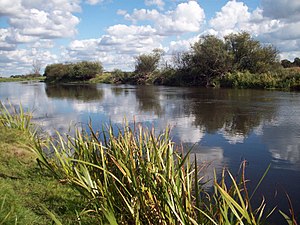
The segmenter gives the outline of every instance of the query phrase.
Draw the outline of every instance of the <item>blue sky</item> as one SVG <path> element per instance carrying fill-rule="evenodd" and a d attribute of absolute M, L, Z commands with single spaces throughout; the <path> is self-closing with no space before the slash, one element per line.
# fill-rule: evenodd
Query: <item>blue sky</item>
<path fill-rule="evenodd" d="M 33 61 L 39 61 L 43 68 L 48 64 L 62 62 L 69 62 L 83 60 L 101 61 L 106 71 L 116 68 L 132 71 L 134 63 L 134 57 L 142 53 L 149 52 L 155 48 L 163 48 L 166 60 L 170 59 L 174 52 L 187 50 L 192 43 L 198 40 L 202 35 L 211 34 L 221 37 L 233 32 L 247 31 L 255 38 L 266 44 L 271 44 L 279 49 L 281 58 L 293 59 L 300 56 L 300 0 L 204 0 L 193 1 L 181 0 L 131 0 L 127 1 L 115 0 L 1 0 L 0 5 L 0 76 L 31 73 Z"/>

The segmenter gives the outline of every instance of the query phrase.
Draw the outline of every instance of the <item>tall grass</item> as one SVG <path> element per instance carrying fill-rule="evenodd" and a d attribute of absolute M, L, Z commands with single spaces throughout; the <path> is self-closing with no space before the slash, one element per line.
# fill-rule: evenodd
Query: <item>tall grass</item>
<path fill-rule="evenodd" d="M 188 155 L 185 156 L 181 153 L 174 151 L 174 145 L 170 140 L 168 131 L 156 137 L 149 131 L 144 131 L 140 126 L 136 132 L 125 126 L 124 131 L 115 136 L 111 126 L 103 134 L 103 144 L 91 128 L 90 135 L 77 131 L 74 138 L 68 136 L 66 140 L 58 133 L 59 140 L 55 143 L 51 142 L 47 150 L 54 150 L 54 161 L 48 161 L 41 153 L 45 150 L 39 149 L 41 163 L 55 172 L 56 176 L 67 181 L 84 196 L 91 200 L 87 212 L 94 214 L 98 217 L 101 224 L 114 221 L 123 224 L 188 224 L 194 222 L 195 212 L 193 205 L 194 199 L 192 193 L 193 169 L 188 159 Z"/>
<path fill-rule="evenodd" d="M 13 106 L 10 102 L 7 103 L 8 107 L 3 103 L 0 100 L 0 124 L 5 127 L 16 129 L 24 131 L 28 131 L 32 128 L 32 124 L 31 122 L 32 116 L 30 112 L 25 112 L 21 104 L 17 107 Z"/>
<path fill-rule="evenodd" d="M 280 69 L 270 72 L 259 74 L 253 74 L 247 71 L 243 72 L 237 72 L 227 73 L 225 76 L 218 80 L 216 80 L 216 83 L 219 83 L 221 87 L 242 88 L 270 89 L 296 90 L 299 90 L 300 84 L 300 74 L 299 70 L 292 68 L 286 69 Z"/>
<path fill-rule="evenodd" d="M 197 165 L 197 159 L 191 160 L 189 152 L 184 153 L 182 149 L 177 149 L 170 138 L 168 129 L 158 136 L 154 136 L 154 131 L 145 129 L 140 126 L 133 128 L 126 126 L 119 130 L 116 136 L 112 127 L 104 128 L 101 133 L 95 133 L 91 127 L 88 132 L 77 130 L 75 137 L 57 133 L 58 139 L 54 141 L 50 141 L 46 148 L 37 143 L 34 149 L 39 157 L 40 164 L 52 172 L 61 182 L 68 183 L 84 197 L 89 199 L 89 203 L 81 214 L 90 214 L 98 219 L 99 224 L 201 224 L 210 224 L 214 225 L 221 224 L 244 224 L 253 225 L 264 224 L 270 214 L 264 213 L 266 205 L 263 200 L 258 209 L 251 208 L 251 196 L 247 191 L 246 179 L 243 171 L 240 178 L 234 178 L 229 171 L 224 170 L 219 183 L 215 177 L 214 193 L 207 193 L 201 184 L 199 174 L 201 166 Z M 44 152 L 53 152 L 52 158 L 48 158 Z M 231 186 L 226 185 L 225 178 L 230 180 Z"/>

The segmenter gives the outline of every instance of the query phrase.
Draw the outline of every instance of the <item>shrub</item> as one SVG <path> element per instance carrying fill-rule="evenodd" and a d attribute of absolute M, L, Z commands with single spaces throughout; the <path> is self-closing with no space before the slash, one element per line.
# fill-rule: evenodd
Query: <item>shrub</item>
<path fill-rule="evenodd" d="M 272 72 L 268 72 L 260 74 L 257 73 L 253 74 L 248 71 L 242 72 L 236 72 L 228 73 L 219 80 L 221 87 L 242 88 L 246 88 L 267 89 L 271 88 L 291 90 L 292 89 L 300 89 L 300 71 L 294 68 L 290 68 L 288 69 L 279 69 Z"/>
<path fill-rule="evenodd" d="M 45 69 L 44 76 L 46 76 L 46 82 L 75 81 L 84 81 L 96 77 L 97 74 L 101 74 L 103 70 L 102 64 L 99 62 L 92 62 L 82 61 L 82 62 L 63 64 L 62 63 L 56 64 L 47 65 Z"/>
<path fill-rule="evenodd" d="M 112 78 L 112 82 L 117 84 L 124 83 L 134 83 L 134 74 L 131 72 L 126 72 L 119 69 L 114 69 L 112 73 L 111 72 Z"/>

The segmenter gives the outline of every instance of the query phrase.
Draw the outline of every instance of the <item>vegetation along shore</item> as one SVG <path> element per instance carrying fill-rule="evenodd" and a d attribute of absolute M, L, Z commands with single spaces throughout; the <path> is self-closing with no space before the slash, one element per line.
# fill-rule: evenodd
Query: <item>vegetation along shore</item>
<path fill-rule="evenodd" d="M 51 64 L 46 66 L 43 76 L 40 73 L 41 65 L 33 64 L 33 73 L 25 76 L 12 76 L 9 78 L 0 78 L 0 81 L 19 81 L 33 79 L 44 80 L 49 83 L 66 82 L 114 83 L 115 84 L 147 84 L 177 86 L 200 86 L 236 88 L 274 89 L 291 90 L 300 90 L 300 59 L 296 57 L 292 63 L 288 59 L 279 60 L 279 55 L 277 50 L 274 46 L 268 45 L 263 45 L 258 41 L 251 37 L 249 33 L 242 32 L 235 34 L 233 33 L 221 38 L 211 35 L 203 36 L 191 46 L 189 50 L 184 52 L 174 52 L 172 57 L 166 57 L 162 49 L 155 49 L 150 53 L 141 54 L 135 57 L 134 71 L 129 72 L 116 69 L 110 72 L 104 72 L 101 62 L 91 62 L 85 61 Z"/>
<path fill-rule="evenodd" d="M 285 59 L 280 62 L 278 52 L 274 46 L 268 45 L 263 45 L 258 41 L 253 38 L 246 32 L 235 34 L 230 34 L 221 39 L 212 35 L 204 36 L 192 45 L 188 51 L 184 52 L 174 52 L 172 57 L 167 59 L 162 49 L 154 49 L 152 53 L 141 54 L 135 57 L 134 71 L 127 72 L 116 69 L 111 72 L 103 72 L 103 68 L 101 62 L 85 62 L 52 64 L 47 66 L 44 73 L 47 82 L 67 82 L 82 81 L 94 83 L 139 84 L 149 84 L 179 86 L 211 86 L 216 87 L 270 89 L 299 90 L 300 84 L 300 59 L 296 57 L 293 63 Z"/>
<path fill-rule="evenodd" d="M 275 209 L 269 209 L 263 198 L 257 208 L 253 208 L 252 198 L 255 194 L 256 188 L 250 193 L 247 187 L 247 179 L 245 175 L 246 164 L 242 162 L 242 169 L 238 176 L 233 176 L 225 167 L 220 178 L 215 177 L 213 191 L 208 193 L 205 189 L 201 170 L 204 165 L 199 164 L 196 158 L 186 150 L 176 146 L 171 140 L 170 133 L 168 129 L 159 135 L 138 125 L 131 127 L 126 124 L 118 130 L 114 130 L 111 126 L 104 127 L 102 131 L 95 132 L 90 126 L 88 130 L 74 128 L 73 132 L 66 134 L 57 132 L 55 136 L 50 137 L 39 129 L 37 125 L 31 124 L 31 114 L 20 107 L 5 106 L 2 102 L 0 118 L 0 144 L 1 148 L 0 157 L 1 162 L 0 173 L 1 190 L 0 191 L 0 224 L 134 224 L 268 224 L 269 219 Z M 297 224 L 291 203 L 284 212 L 280 211 L 287 224 Z M 268 170 L 268 167 L 257 185 L 261 183 Z"/>

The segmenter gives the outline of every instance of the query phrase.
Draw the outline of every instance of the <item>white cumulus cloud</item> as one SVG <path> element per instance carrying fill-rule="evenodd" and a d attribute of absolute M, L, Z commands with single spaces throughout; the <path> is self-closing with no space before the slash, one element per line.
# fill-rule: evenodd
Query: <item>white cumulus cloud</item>
<path fill-rule="evenodd" d="M 168 36 L 171 35 L 177 35 L 189 32 L 196 32 L 200 31 L 202 25 L 205 19 L 205 15 L 204 11 L 199 4 L 195 1 L 190 1 L 186 3 L 182 3 L 177 6 L 175 10 L 164 12 L 166 13 L 161 13 L 156 10 L 149 10 L 143 9 L 137 10 L 136 8 L 132 14 L 126 14 L 125 17 L 128 20 L 135 22 L 146 20 L 153 21 L 154 27 L 160 35 Z"/>
<path fill-rule="evenodd" d="M 76 27 L 79 22 L 79 18 L 78 18 L 72 14 L 75 12 L 81 11 L 80 10 L 79 2 L 75 0 L 71 3 L 67 0 L 52 0 L 48 1 L 36 0 L 32 1 L 26 0 L 18 0 L 14 1 L 2 0 L 0 3 L 0 16 L 8 16 L 8 22 L 10 31 L 20 36 L 30 36 L 37 37 L 43 39 L 69 37 L 76 35 Z M 12 34 L 9 36 L 13 36 Z"/>
<path fill-rule="evenodd" d="M 158 8 L 162 10 L 163 9 L 165 4 L 163 0 L 145 0 L 145 5 L 148 6 L 156 5 Z"/>
<path fill-rule="evenodd" d="M 230 33 L 244 31 L 248 32 L 263 43 L 275 45 L 279 50 L 282 58 L 288 57 L 290 60 L 293 55 L 300 55 L 300 46 L 299 42 L 300 38 L 300 33 L 298 28 L 300 25 L 300 2 L 297 0 L 288 0 L 290 1 L 282 0 L 261 0 L 261 5 L 252 11 L 249 8 L 244 2 L 233 0 L 227 2 L 215 16 L 209 22 L 210 27 L 205 32 L 205 33 L 217 35 L 221 37 Z"/>

